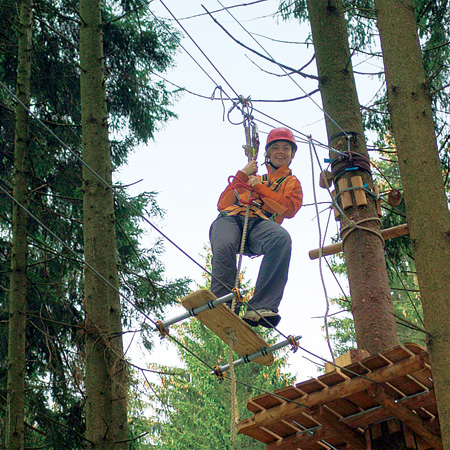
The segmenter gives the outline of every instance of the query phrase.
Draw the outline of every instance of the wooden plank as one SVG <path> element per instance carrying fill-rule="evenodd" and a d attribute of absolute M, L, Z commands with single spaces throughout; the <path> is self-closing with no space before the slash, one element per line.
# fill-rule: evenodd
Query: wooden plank
<path fill-rule="evenodd" d="M 270 443 L 266 446 L 266 450 L 297 450 L 300 448 L 305 448 L 310 449 L 314 444 L 323 439 L 328 439 L 332 434 L 329 429 L 328 431 L 323 425 L 312 430 L 306 430 L 283 439 L 283 440 Z"/>
<path fill-rule="evenodd" d="M 309 251 L 309 258 L 312 260 L 319 258 L 320 254 L 324 256 L 330 255 L 342 252 L 342 243 L 338 242 L 321 248 L 322 249 L 316 249 Z M 394 238 L 404 236 L 409 234 L 409 229 L 407 224 L 403 224 L 397 226 L 381 230 L 381 234 L 385 240 Z"/>
<path fill-rule="evenodd" d="M 263 394 L 259 396 L 252 398 L 250 402 L 247 404 L 247 408 L 252 412 L 260 412 L 261 410 L 265 410 L 284 403 L 287 401 L 283 399 L 292 400 L 299 397 L 299 391 L 293 386 L 289 386 L 273 391 L 277 395 L 269 394 Z"/>
<path fill-rule="evenodd" d="M 242 357 L 259 351 L 263 348 L 269 347 L 269 344 L 259 335 L 253 330 L 237 315 L 226 306 L 222 304 L 213 309 L 209 309 L 201 313 L 196 317 L 228 345 L 229 343 L 229 330 L 233 330 L 236 342 L 233 343 L 233 350 Z M 182 299 L 181 304 L 188 310 L 204 305 L 217 298 L 209 290 L 200 290 L 190 294 Z M 272 364 L 274 359 L 272 353 L 258 358 L 252 361 L 264 365 L 268 365 Z"/>
<path fill-rule="evenodd" d="M 286 403 L 256 414 L 252 418 L 241 421 L 238 425 L 238 432 L 251 436 L 252 431 L 261 426 L 269 426 L 273 423 L 282 419 L 286 420 L 299 413 L 306 411 L 311 407 L 318 404 L 322 404 L 336 399 L 345 397 L 368 388 L 373 382 L 377 383 L 386 382 L 420 369 L 424 364 L 421 355 L 415 355 L 408 358 L 378 369 L 365 375 L 365 378 L 357 377 L 344 381 L 335 385 L 301 397 L 295 400 L 296 403 Z"/>
<path fill-rule="evenodd" d="M 316 405 L 311 408 L 311 414 L 329 428 L 333 429 L 336 433 L 340 437 L 355 450 L 366 450 L 365 440 L 362 434 L 356 430 L 340 421 L 339 418 L 329 411 L 322 405 Z"/>
<path fill-rule="evenodd" d="M 340 214 L 339 210 L 335 207 L 333 206 L 334 213 L 335 217 L 335 220 L 338 220 L 340 216 Z M 333 202 L 334 202 L 336 198 L 336 190 L 334 190 L 331 192 L 331 196 L 333 200 Z"/>
<path fill-rule="evenodd" d="M 372 385 L 367 391 L 369 395 L 375 399 L 381 406 L 400 420 L 407 426 L 413 430 L 418 435 L 432 446 L 436 450 L 443 450 L 442 439 L 431 431 L 427 424 L 415 414 L 407 407 L 401 403 L 395 402 L 395 399 L 388 395 L 384 389 L 379 385 Z"/>
<path fill-rule="evenodd" d="M 380 199 L 376 200 L 376 206 L 378 217 L 382 217 L 381 201 L 379 200 Z M 381 195 L 380 194 L 380 191 L 378 186 L 376 185 L 374 185 L 373 188 L 374 191 L 377 196 Z"/>
<path fill-rule="evenodd" d="M 344 210 L 352 206 L 353 203 L 350 191 L 344 191 L 349 187 L 348 185 L 348 181 L 346 178 L 342 178 L 338 180 L 339 196 L 341 201 L 342 209 Z"/>

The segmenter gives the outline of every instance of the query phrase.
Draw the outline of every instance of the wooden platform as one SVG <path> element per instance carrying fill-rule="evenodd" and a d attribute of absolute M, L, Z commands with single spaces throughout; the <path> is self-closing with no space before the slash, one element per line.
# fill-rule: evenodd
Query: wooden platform
<path fill-rule="evenodd" d="M 252 437 L 266 444 L 266 450 L 317 450 L 346 448 L 347 443 L 352 449 L 363 450 L 369 448 L 367 441 L 369 426 L 395 417 L 416 441 L 419 449 L 442 449 L 438 416 L 433 387 L 432 376 L 427 354 L 424 348 L 416 344 L 405 344 L 346 366 L 342 369 L 275 391 L 276 395 L 266 394 L 250 399 L 246 407 L 255 415 L 238 423 L 238 432 Z"/>
<path fill-rule="evenodd" d="M 201 313 L 196 317 L 228 345 L 229 343 L 229 330 L 233 330 L 236 341 L 233 345 L 233 349 L 239 356 L 245 356 L 257 352 L 263 348 L 269 347 L 269 344 L 248 325 L 236 314 L 223 304 L 213 309 L 209 309 Z M 209 290 L 200 290 L 190 294 L 181 300 L 181 304 L 188 310 L 201 306 L 217 298 Z M 252 361 L 264 365 L 269 365 L 273 363 L 273 353 L 258 358 Z"/>

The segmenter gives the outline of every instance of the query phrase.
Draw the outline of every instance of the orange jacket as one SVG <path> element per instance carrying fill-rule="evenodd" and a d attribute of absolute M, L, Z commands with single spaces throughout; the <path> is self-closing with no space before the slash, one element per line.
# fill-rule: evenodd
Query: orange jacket
<path fill-rule="evenodd" d="M 299 181 L 291 172 L 288 166 L 284 165 L 276 170 L 267 164 L 268 176 L 259 177 L 263 181 L 254 186 L 254 191 L 252 197 L 260 206 L 251 205 L 250 217 L 259 216 L 267 220 L 271 219 L 280 224 L 283 222 L 284 218 L 293 218 L 302 205 L 303 195 L 301 185 Z M 223 213 L 229 216 L 233 216 L 239 214 L 245 214 L 246 206 L 239 201 L 240 198 L 247 202 L 249 196 L 249 192 L 246 188 L 239 187 L 235 190 L 238 192 L 239 198 L 236 195 L 230 184 L 220 196 L 218 204 L 218 209 Z M 248 181 L 248 176 L 241 171 L 237 171 L 236 179 L 245 183 Z"/>

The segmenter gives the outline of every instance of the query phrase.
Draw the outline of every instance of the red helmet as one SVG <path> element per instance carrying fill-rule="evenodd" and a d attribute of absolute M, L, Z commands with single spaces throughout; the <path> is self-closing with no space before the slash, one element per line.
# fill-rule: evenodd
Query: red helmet
<path fill-rule="evenodd" d="M 270 145 L 275 142 L 280 140 L 287 141 L 291 143 L 293 148 L 294 153 L 297 149 L 297 145 L 293 133 L 288 129 L 284 127 L 279 127 L 271 130 L 267 137 L 267 140 L 265 148 L 267 150 Z"/>

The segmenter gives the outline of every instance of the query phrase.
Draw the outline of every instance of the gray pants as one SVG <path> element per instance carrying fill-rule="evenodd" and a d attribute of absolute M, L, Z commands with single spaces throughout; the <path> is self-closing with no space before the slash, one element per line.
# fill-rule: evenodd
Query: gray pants
<path fill-rule="evenodd" d="M 291 252 L 291 238 L 287 231 L 275 222 L 258 218 L 249 218 L 248 231 L 246 239 L 245 254 L 249 256 L 255 256 L 264 255 L 260 268 L 253 297 L 248 303 L 255 309 L 267 308 L 277 313 L 287 281 Z M 219 216 L 212 224 L 210 230 L 210 237 L 212 252 L 212 276 L 211 290 L 217 298 L 228 294 L 234 286 L 237 271 L 236 262 L 236 256 L 239 252 L 244 221 L 244 216 L 239 215 L 234 217 L 225 217 Z"/>

